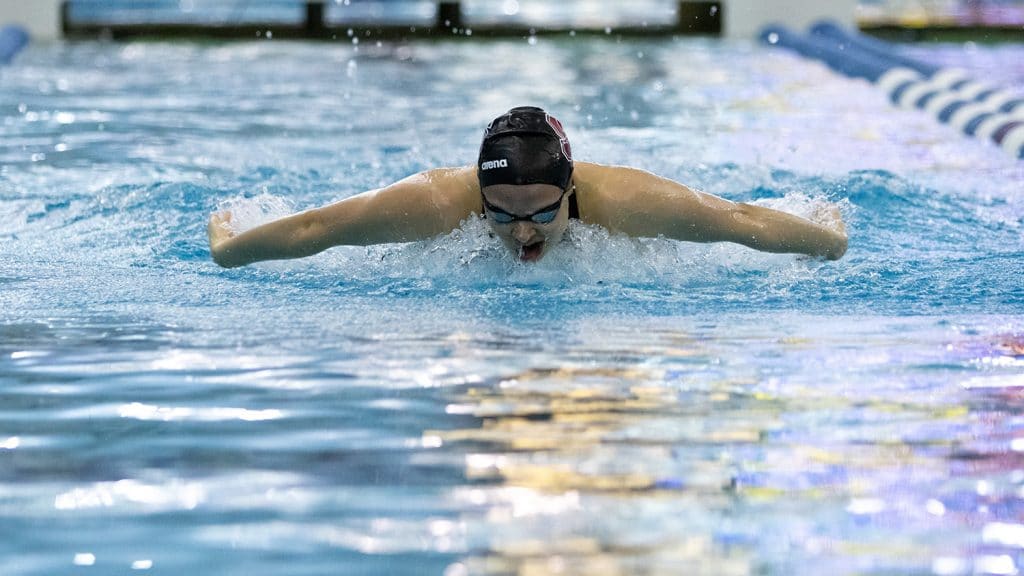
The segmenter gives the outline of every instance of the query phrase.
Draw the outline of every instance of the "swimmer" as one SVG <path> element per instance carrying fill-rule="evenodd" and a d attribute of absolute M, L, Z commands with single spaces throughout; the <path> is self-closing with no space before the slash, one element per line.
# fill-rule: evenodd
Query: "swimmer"
<path fill-rule="evenodd" d="M 828 209 L 835 227 L 827 227 L 793 215 L 768 208 L 725 200 L 639 169 L 573 161 L 570 145 L 560 122 L 538 107 L 517 107 L 496 118 L 486 127 L 476 166 L 430 169 L 382 188 L 358 194 L 335 203 L 278 219 L 236 235 L 230 228 L 231 212 L 214 213 L 209 220 L 208 234 L 212 259 L 223 267 L 238 267 L 258 261 L 306 257 L 338 245 L 366 245 L 424 240 L 452 231 L 473 214 L 481 215 L 509 250 L 522 262 L 536 262 L 558 245 L 572 219 L 636 237 L 663 237 L 692 242 L 733 242 L 766 252 L 796 253 L 836 260 L 844 255 L 848 240 L 837 208 Z"/>

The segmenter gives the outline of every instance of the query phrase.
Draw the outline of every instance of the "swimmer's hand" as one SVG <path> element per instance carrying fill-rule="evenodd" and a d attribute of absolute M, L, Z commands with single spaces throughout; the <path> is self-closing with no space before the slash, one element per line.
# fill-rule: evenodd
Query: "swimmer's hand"
<path fill-rule="evenodd" d="M 848 242 L 848 237 L 843 219 L 840 211 L 838 207 L 832 204 L 826 204 L 819 207 L 815 212 L 813 217 L 814 221 L 818 223 L 832 233 L 835 238 L 832 249 L 825 254 L 826 258 L 833 260 L 838 260 L 845 254 Z"/>
<path fill-rule="evenodd" d="M 235 236 L 235 232 L 231 229 L 230 224 L 232 216 L 231 211 L 223 211 L 225 212 L 213 213 L 210 217 L 207 228 L 208 237 L 211 256 L 216 263 L 227 268 L 229 265 L 225 260 L 225 243 Z"/>
<path fill-rule="evenodd" d="M 845 227 L 841 213 L 838 207 L 834 204 L 826 202 L 822 202 L 815 206 L 810 217 L 812 221 L 832 230 L 842 235 L 846 236 Z"/>

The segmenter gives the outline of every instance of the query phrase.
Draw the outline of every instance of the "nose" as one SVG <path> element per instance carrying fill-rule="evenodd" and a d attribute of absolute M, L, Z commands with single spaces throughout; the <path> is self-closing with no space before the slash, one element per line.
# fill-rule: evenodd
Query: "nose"
<path fill-rule="evenodd" d="M 522 244 L 525 244 L 533 238 L 534 234 L 533 228 L 525 222 L 520 221 L 514 224 L 512 230 L 512 235 L 514 239 Z"/>

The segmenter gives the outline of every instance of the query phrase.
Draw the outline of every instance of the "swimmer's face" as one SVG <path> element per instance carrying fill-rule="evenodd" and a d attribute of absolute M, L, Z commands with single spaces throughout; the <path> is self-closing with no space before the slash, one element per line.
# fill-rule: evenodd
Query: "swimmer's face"
<path fill-rule="evenodd" d="M 500 184 L 486 187 L 482 190 L 487 220 L 495 233 L 512 252 L 522 261 L 536 261 L 543 257 L 549 249 L 561 240 L 569 225 L 567 199 L 572 192 L 571 185 L 569 194 L 564 194 L 560 188 L 554 185 L 544 184 L 514 185 Z"/>

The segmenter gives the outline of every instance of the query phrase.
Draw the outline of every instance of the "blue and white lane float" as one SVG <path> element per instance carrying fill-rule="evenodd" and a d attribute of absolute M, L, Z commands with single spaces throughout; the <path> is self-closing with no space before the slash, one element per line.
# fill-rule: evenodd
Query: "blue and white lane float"
<path fill-rule="evenodd" d="M 927 82 L 895 76 L 879 83 L 891 96 L 894 102 L 903 107 L 923 109 L 942 122 L 947 123 L 969 135 L 994 140 L 1009 152 L 1020 157 L 1021 147 L 1024 142 L 1024 133 L 1011 134 L 1024 123 L 1024 98 L 1005 89 L 976 81 L 963 70 L 939 67 L 900 55 L 897 47 L 889 43 L 849 31 L 831 21 L 822 21 L 811 27 L 811 34 L 833 39 L 841 46 L 893 62 L 916 71 L 926 78 Z"/>
<path fill-rule="evenodd" d="M 830 23 L 819 23 L 813 35 L 802 35 L 782 26 L 773 25 L 762 29 L 761 38 L 766 43 L 787 48 L 809 58 L 821 60 L 834 70 L 847 76 L 866 79 L 883 89 L 894 103 L 905 108 L 917 108 L 927 112 L 941 122 L 948 124 L 968 135 L 993 141 L 1014 157 L 1024 159 L 1024 98 L 1016 97 L 1012 93 L 973 81 L 963 71 L 941 68 L 900 55 L 895 47 L 883 42 L 849 33 Z"/>
<path fill-rule="evenodd" d="M 977 101 L 989 101 L 1000 104 L 1001 111 L 1008 112 L 1024 109 L 1024 96 L 1016 95 L 1004 89 L 979 82 L 969 77 L 964 70 L 949 68 L 943 68 L 898 54 L 900 49 L 895 45 L 848 30 L 834 22 L 826 20 L 817 23 L 809 29 L 812 35 L 833 39 L 842 46 L 883 59 L 887 59 L 917 71 L 923 76 L 934 79 L 940 76 L 946 78 L 945 84 L 950 88 L 968 95 L 973 95 Z"/>
<path fill-rule="evenodd" d="M 0 65 L 4 65 L 9 64 L 14 57 L 29 41 L 29 36 L 26 30 L 20 26 L 12 25 L 0 27 Z"/>

